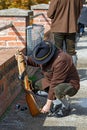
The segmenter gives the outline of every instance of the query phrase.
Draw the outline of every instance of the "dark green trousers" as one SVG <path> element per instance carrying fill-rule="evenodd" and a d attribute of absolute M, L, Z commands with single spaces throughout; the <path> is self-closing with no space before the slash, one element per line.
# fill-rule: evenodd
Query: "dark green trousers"
<path fill-rule="evenodd" d="M 75 95 L 77 92 L 77 90 L 72 86 L 68 83 L 62 83 L 58 85 L 55 87 L 55 96 L 59 99 L 60 99 L 67 95 L 71 97 Z"/>
<path fill-rule="evenodd" d="M 71 55 L 75 55 L 76 53 L 75 49 L 76 37 L 76 33 L 54 33 L 54 38 L 56 47 L 62 49 L 62 50 L 65 49 L 66 52 Z M 65 48 L 64 49 L 64 44 L 65 44 Z"/>
<path fill-rule="evenodd" d="M 71 97 L 75 95 L 77 92 L 77 90 L 72 86 L 70 85 L 72 84 L 66 83 L 62 83 L 58 85 L 55 87 L 55 97 L 59 99 L 60 99 L 66 96 L 67 95 Z M 35 83 L 36 89 L 38 89 L 42 90 L 41 86 L 42 86 L 41 80 L 39 80 Z M 48 92 L 49 90 L 49 85 L 44 91 Z"/>

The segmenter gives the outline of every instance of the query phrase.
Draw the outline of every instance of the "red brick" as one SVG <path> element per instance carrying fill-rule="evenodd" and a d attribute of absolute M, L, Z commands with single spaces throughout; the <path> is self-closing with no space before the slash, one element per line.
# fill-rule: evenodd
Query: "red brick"
<path fill-rule="evenodd" d="M 26 23 L 24 22 L 19 21 L 21 22 L 14 22 L 14 26 L 21 26 L 22 27 L 26 25 Z"/>
<path fill-rule="evenodd" d="M 2 36 L 1 35 L 0 40 L 5 41 L 3 40 L 8 41 L 16 40 L 16 36 L 11 37 L 9 36 Z"/>
<path fill-rule="evenodd" d="M 5 42 L 1 41 L 0 42 L 0 47 L 7 45 L 6 44 Z"/>
<path fill-rule="evenodd" d="M 11 36 L 15 35 L 20 36 L 21 34 L 21 36 L 25 36 L 25 32 L 20 31 L 19 33 L 18 31 L 18 35 L 16 34 L 17 33 L 13 31 L 9 31 L 8 34 L 9 35 L 13 35 Z"/>
<path fill-rule="evenodd" d="M 25 46 L 25 42 L 24 41 L 22 42 L 17 41 L 11 42 L 9 40 L 8 45 L 10 47 L 17 47 L 21 46 L 19 47 Z"/>

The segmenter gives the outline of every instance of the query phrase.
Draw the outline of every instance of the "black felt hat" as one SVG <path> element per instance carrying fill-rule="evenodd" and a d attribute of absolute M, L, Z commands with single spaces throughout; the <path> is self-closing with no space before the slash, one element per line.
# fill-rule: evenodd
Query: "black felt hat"
<path fill-rule="evenodd" d="M 54 46 L 51 42 L 47 41 L 42 41 L 40 44 L 36 45 L 36 46 L 33 50 L 32 57 L 33 61 L 38 64 L 44 64 L 48 62 L 53 56 L 56 48 Z"/>

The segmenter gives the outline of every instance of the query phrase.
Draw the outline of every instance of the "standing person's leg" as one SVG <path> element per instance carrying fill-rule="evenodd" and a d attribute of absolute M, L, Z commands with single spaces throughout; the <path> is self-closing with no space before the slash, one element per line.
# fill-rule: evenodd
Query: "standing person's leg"
<path fill-rule="evenodd" d="M 64 35 L 63 33 L 54 33 L 54 38 L 55 44 L 58 49 L 62 49 L 63 51 L 63 47 Z"/>
<path fill-rule="evenodd" d="M 77 65 L 77 61 L 76 48 L 76 33 L 68 33 L 70 34 L 66 34 L 66 49 L 67 53 L 71 55 L 73 60 L 73 62 L 75 65 L 76 66 Z"/>
<path fill-rule="evenodd" d="M 80 23 L 78 23 L 78 32 L 80 37 L 83 35 L 84 31 L 84 26 L 85 28 L 84 24 Z"/>
<path fill-rule="evenodd" d="M 84 31 L 84 24 L 81 24 L 80 29 L 80 37 L 83 35 Z"/>

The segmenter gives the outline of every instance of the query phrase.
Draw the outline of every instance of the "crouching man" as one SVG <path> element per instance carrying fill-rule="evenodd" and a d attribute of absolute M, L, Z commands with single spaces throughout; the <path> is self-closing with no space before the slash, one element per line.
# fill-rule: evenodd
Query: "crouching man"
<path fill-rule="evenodd" d="M 47 113 L 51 111 L 53 113 L 57 112 L 56 113 L 57 116 L 63 116 L 67 115 L 68 113 L 66 114 L 65 111 L 69 112 L 70 108 L 70 104 L 68 99 L 65 97 L 67 96 L 71 97 L 75 95 L 78 91 L 80 87 L 80 81 L 78 73 L 76 69 L 76 68 L 73 63 L 72 58 L 69 54 L 66 53 L 61 50 L 57 49 L 56 46 L 47 41 L 43 41 L 35 47 L 33 51 L 31 56 L 24 56 L 26 60 L 28 65 L 36 67 L 40 67 L 43 74 L 43 78 L 42 78 L 35 83 L 35 85 L 38 89 L 40 88 L 46 92 L 48 93 L 47 98 L 46 104 L 43 106 L 41 112 L 43 113 Z M 56 105 L 58 107 L 54 107 L 57 102 L 58 101 L 60 101 L 59 105 Z M 53 105 L 54 103 L 54 106 Z"/>

